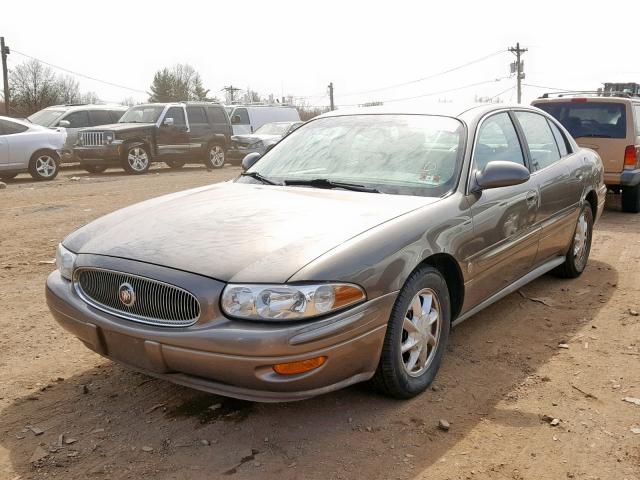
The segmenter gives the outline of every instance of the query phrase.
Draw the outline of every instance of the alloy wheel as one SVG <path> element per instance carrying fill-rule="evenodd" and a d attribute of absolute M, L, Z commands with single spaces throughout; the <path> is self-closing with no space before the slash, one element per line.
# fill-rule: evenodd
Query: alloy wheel
<path fill-rule="evenodd" d="M 47 154 L 44 154 L 37 157 L 35 164 L 35 168 L 38 174 L 43 178 L 49 178 L 53 176 L 56 172 L 57 168 L 55 160 L 52 156 Z"/>
<path fill-rule="evenodd" d="M 427 369 L 435 356 L 442 328 L 442 314 L 440 302 L 434 290 L 426 288 L 419 291 L 413 298 L 405 314 L 403 322 L 403 330 L 401 338 L 401 346 L 402 364 L 407 374 L 413 377 L 418 377 Z"/>
<path fill-rule="evenodd" d="M 573 254 L 576 267 L 581 268 L 586 260 L 586 255 L 588 247 L 589 235 L 589 231 L 587 217 L 586 213 L 583 211 L 579 216 L 574 236 Z"/>
<path fill-rule="evenodd" d="M 149 161 L 148 155 L 144 149 L 139 147 L 134 147 L 129 150 L 127 158 L 128 163 L 132 169 L 138 172 L 142 172 L 148 167 Z"/>
<path fill-rule="evenodd" d="M 225 162 L 225 158 L 224 151 L 221 146 L 215 145 L 210 148 L 209 155 L 209 161 L 212 166 L 219 168 L 223 166 Z"/>

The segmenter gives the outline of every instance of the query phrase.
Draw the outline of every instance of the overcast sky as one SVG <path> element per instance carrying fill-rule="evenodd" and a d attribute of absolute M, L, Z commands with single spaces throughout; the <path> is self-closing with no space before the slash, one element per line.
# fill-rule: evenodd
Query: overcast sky
<path fill-rule="evenodd" d="M 327 83 L 333 82 L 338 106 L 377 100 L 388 101 L 426 95 L 408 102 L 448 100 L 471 101 L 475 95 L 494 96 L 506 90 L 499 98 L 515 102 L 515 78 L 509 78 L 509 64 L 515 57 L 505 50 L 518 41 L 530 50 L 524 55 L 526 84 L 572 89 L 596 89 L 604 81 L 640 81 L 640 34 L 624 13 L 637 10 L 637 2 L 620 0 L 610 9 L 595 4 L 541 0 L 464 2 L 442 1 L 329 1 L 315 2 L 285 1 L 178 1 L 112 0 L 100 3 L 81 1 L 3 1 L 0 31 L 13 51 L 9 58 L 10 68 L 26 59 L 18 51 L 72 71 L 128 87 L 136 92 L 77 77 L 82 91 L 95 91 L 103 101 L 119 101 L 129 96 L 144 102 L 155 70 L 180 62 L 190 64 L 201 74 L 206 88 L 222 99 L 222 86 L 250 87 L 262 94 L 306 96 L 309 105 L 327 105 Z M 495 53 L 488 59 L 444 75 L 393 88 L 386 87 L 424 78 Z M 529 101 L 545 90 L 524 86 L 524 101 Z M 468 88 L 444 92 L 480 82 L 488 82 Z M 355 95 L 348 94 L 372 90 L 379 91 Z"/>

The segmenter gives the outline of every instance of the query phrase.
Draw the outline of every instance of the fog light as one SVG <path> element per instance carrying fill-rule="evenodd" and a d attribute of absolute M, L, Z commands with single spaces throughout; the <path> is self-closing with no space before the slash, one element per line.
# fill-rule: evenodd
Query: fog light
<path fill-rule="evenodd" d="M 323 365 L 328 357 L 325 356 L 318 357 L 299 361 L 279 364 L 273 365 L 273 370 L 280 375 L 293 375 L 303 373 L 317 368 Z"/>

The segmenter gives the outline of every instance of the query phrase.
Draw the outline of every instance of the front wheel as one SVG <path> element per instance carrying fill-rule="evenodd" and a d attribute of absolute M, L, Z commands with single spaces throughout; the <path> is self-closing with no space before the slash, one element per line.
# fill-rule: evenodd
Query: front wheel
<path fill-rule="evenodd" d="M 147 147 L 143 145 L 137 145 L 135 146 L 130 146 L 125 150 L 125 154 L 122 160 L 122 165 L 125 171 L 130 174 L 135 174 L 137 175 L 146 173 L 150 167 L 151 159 Z"/>
<path fill-rule="evenodd" d="M 415 271 L 406 282 L 396 300 L 388 324 L 378 368 L 372 380 L 373 385 L 387 395 L 401 399 L 410 398 L 424 391 L 433 380 L 440 366 L 450 331 L 451 313 L 450 298 L 446 281 L 438 270 L 427 265 Z"/>
<path fill-rule="evenodd" d="M 30 159 L 29 168 L 29 172 L 33 179 L 40 181 L 46 181 L 55 179 L 59 171 L 59 158 L 57 154 L 51 151 L 44 150 L 35 153 Z"/>
<path fill-rule="evenodd" d="M 621 204 L 623 212 L 632 213 L 640 213 L 640 184 L 632 187 L 622 187 L 622 193 Z"/>
<path fill-rule="evenodd" d="M 565 262 L 556 268 L 553 272 L 558 276 L 564 278 L 576 278 L 581 275 L 586 267 L 590 251 L 593 227 L 593 213 L 590 205 L 585 204 L 579 214 L 574 233 L 569 249 L 565 258 Z"/>
<path fill-rule="evenodd" d="M 205 160 L 205 166 L 208 168 L 214 168 L 216 169 L 221 168 L 224 166 L 226 159 L 226 153 L 223 147 L 215 144 L 208 147 L 207 156 Z"/>

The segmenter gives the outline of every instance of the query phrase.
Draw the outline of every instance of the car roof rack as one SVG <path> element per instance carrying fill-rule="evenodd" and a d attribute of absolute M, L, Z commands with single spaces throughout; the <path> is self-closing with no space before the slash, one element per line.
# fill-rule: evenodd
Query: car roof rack
<path fill-rule="evenodd" d="M 546 99 L 551 98 L 574 97 L 579 96 L 602 97 L 610 97 L 633 98 L 640 98 L 640 95 L 637 95 L 630 92 L 618 91 L 609 91 L 598 90 L 594 91 L 570 91 L 548 92 L 543 94 L 540 98 Z"/>

